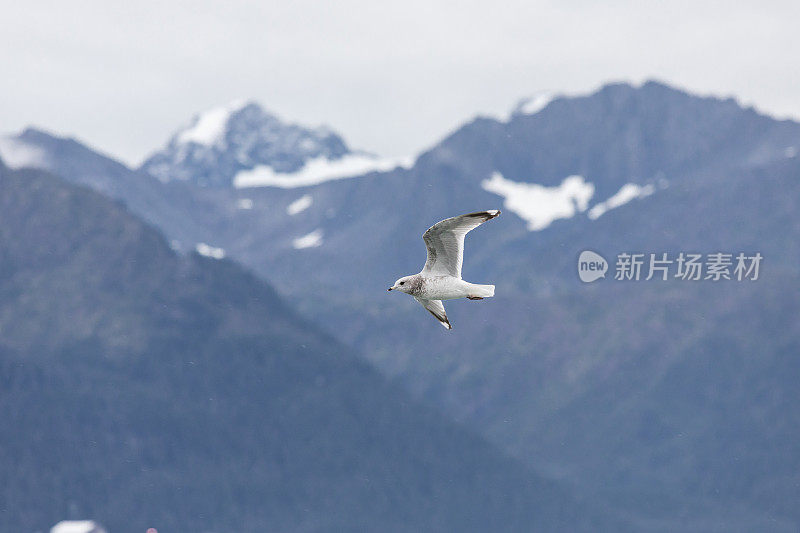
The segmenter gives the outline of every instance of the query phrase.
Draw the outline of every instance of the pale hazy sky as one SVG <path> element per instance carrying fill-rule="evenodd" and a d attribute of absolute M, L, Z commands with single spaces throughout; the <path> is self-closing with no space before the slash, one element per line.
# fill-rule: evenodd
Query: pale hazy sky
<path fill-rule="evenodd" d="M 274 2 L 224 1 L 45 1 L 3 2 L 0 21 L 0 132 L 12 132 L 30 124 L 76 137 L 129 163 L 137 163 L 196 112 L 240 98 L 254 99 L 286 120 L 313 125 L 325 123 L 342 133 L 351 146 L 387 155 L 409 155 L 427 147 L 474 114 L 505 114 L 520 97 L 543 91 L 583 93 L 611 80 L 641 81 L 653 77 L 703 94 L 732 95 L 772 115 L 800 118 L 800 1 L 608 1 L 486 2 L 396 1 Z"/>

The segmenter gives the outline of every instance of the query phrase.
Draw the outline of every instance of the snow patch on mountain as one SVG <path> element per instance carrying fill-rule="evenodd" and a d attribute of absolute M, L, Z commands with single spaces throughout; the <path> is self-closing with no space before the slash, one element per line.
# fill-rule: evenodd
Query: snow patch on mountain
<path fill-rule="evenodd" d="M 606 200 L 595 205 L 590 209 L 587 214 L 590 219 L 594 220 L 598 218 L 608 211 L 616 208 L 638 198 L 643 198 L 652 194 L 655 189 L 653 185 L 649 185 L 641 186 L 633 183 L 629 183 L 622 186 L 619 191 Z"/>
<path fill-rule="evenodd" d="M 565 178 L 559 186 L 549 187 L 532 183 L 521 183 L 506 179 L 498 172 L 494 172 L 490 179 L 485 180 L 480 184 L 484 190 L 504 197 L 504 207 L 513 212 L 527 222 L 527 226 L 530 231 L 537 231 L 547 228 L 554 220 L 571 218 L 579 212 L 585 212 L 594 193 L 595 187 L 581 176 L 575 175 Z"/>
<path fill-rule="evenodd" d="M 188 143 L 192 142 L 206 146 L 211 146 L 223 140 L 226 132 L 228 122 L 232 114 L 242 109 L 247 103 L 242 100 L 237 100 L 227 105 L 215 108 L 207 111 L 197 116 L 192 120 L 191 125 L 177 134 L 177 140 L 181 143 Z"/>
<path fill-rule="evenodd" d="M 65 520 L 57 523 L 50 529 L 50 533 L 104 533 L 106 530 L 96 522 L 91 520 Z"/>
<path fill-rule="evenodd" d="M 14 169 L 26 167 L 31 167 L 47 169 L 48 165 L 48 159 L 47 154 L 44 150 L 37 146 L 32 145 L 12 137 L 0 137 L 0 158 L 7 167 Z"/>
<path fill-rule="evenodd" d="M 287 207 L 286 212 L 291 216 L 296 215 L 305 210 L 312 205 L 313 199 L 311 195 L 306 194 L 291 203 Z"/>
<path fill-rule="evenodd" d="M 300 171 L 308 163 L 317 157 L 334 161 L 352 153 L 342 138 L 327 127 L 310 128 L 286 122 L 266 111 L 254 102 L 237 101 L 197 115 L 188 126 L 177 131 L 170 139 L 166 146 L 152 154 L 142 165 L 142 169 L 164 182 L 173 181 L 190 181 L 202 187 L 231 187 L 237 174 L 244 171 L 254 171 L 260 167 L 268 167 L 276 173 L 292 173 Z"/>
<path fill-rule="evenodd" d="M 543 109 L 554 99 L 553 93 L 543 92 L 520 100 L 512 111 L 512 115 L 532 115 L 537 113 Z"/>
<path fill-rule="evenodd" d="M 294 188 L 315 185 L 329 181 L 349 178 L 359 176 L 371 172 L 389 171 L 399 167 L 409 168 L 414 162 L 411 158 L 381 158 L 363 154 L 349 154 L 337 159 L 329 159 L 325 157 L 319 157 L 308 160 L 302 168 L 295 172 L 286 173 L 276 172 L 272 167 L 265 165 L 260 165 L 250 170 L 244 170 L 237 173 L 234 179 L 234 186 L 238 188 L 259 187 L 268 186 L 282 188 Z"/>
<path fill-rule="evenodd" d="M 292 244 L 295 249 L 303 249 L 308 248 L 317 247 L 321 245 L 323 241 L 323 235 L 321 229 L 317 229 L 309 233 L 296 239 L 294 239 Z"/>
<path fill-rule="evenodd" d="M 223 259 L 226 254 L 224 249 L 216 247 L 211 246 L 205 243 L 197 243 L 196 248 L 197 253 L 203 256 L 208 257 L 215 259 Z"/>

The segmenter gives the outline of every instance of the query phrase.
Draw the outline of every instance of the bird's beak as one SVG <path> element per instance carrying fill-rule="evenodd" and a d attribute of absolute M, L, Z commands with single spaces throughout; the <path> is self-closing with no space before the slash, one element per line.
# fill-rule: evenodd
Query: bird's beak
<path fill-rule="evenodd" d="M 387 289 L 389 290 L 387 291 L 392 291 L 393 289 L 393 287 L 391 287 Z"/>

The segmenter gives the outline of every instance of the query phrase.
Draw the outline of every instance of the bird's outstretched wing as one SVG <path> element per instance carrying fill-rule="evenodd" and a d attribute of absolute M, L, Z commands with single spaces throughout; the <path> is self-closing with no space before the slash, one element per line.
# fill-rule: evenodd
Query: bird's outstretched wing
<path fill-rule="evenodd" d="M 416 300 L 427 310 L 448 330 L 452 329 L 446 314 L 444 306 L 441 300 L 432 300 L 415 297 Z"/>
<path fill-rule="evenodd" d="M 431 275 L 446 275 L 461 278 L 461 273 L 463 260 L 464 240 L 466 233 L 488 220 L 496 217 L 500 214 L 500 210 L 489 210 L 462 215 L 446 219 L 437 223 L 427 230 L 423 235 L 427 250 L 427 260 L 422 272 Z"/>

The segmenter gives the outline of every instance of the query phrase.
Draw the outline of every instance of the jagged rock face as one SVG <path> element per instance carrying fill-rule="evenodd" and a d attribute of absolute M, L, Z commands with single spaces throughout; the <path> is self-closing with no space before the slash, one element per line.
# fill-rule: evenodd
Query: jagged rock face
<path fill-rule="evenodd" d="M 338 134 L 325 127 L 309 128 L 294 124 L 287 124 L 254 103 L 235 103 L 199 114 L 188 125 L 174 134 L 165 148 L 155 153 L 144 162 L 141 168 L 164 182 L 176 180 L 189 181 L 205 187 L 230 187 L 237 172 L 265 165 L 280 173 L 290 173 L 298 170 L 311 159 L 320 157 L 334 161 L 349 153 L 350 149 Z"/>

